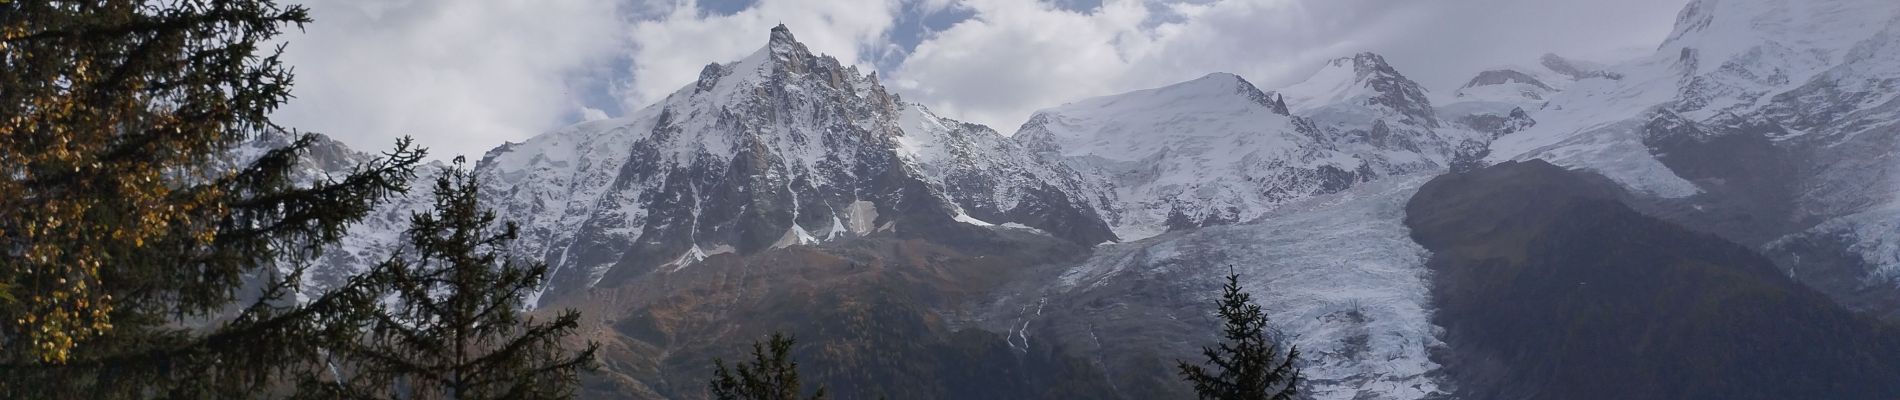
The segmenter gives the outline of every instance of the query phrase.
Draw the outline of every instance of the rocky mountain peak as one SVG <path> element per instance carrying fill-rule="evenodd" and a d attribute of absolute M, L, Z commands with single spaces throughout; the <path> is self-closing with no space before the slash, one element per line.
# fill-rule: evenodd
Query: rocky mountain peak
<path fill-rule="evenodd" d="M 781 92 L 793 87 L 839 91 L 847 95 L 869 99 L 878 104 L 879 111 L 894 114 L 901 99 L 887 91 L 879 81 L 875 73 L 865 74 L 854 66 L 846 65 L 835 58 L 821 53 L 816 54 L 796 39 L 784 24 L 772 27 L 766 45 L 745 58 L 731 63 L 712 63 L 703 68 L 698 80 L 689 93 L 680 92 L 676 96 L 713 92 L 715 103 L 728 103 L 746 99 L 746 96 L 733 96 L 753 91 Z M 770 96 L 782 99 L 786 96 Z"/>
<path fill-rule="evenodd" d="M 761 52 L 769 53 L 772 59 L 779 65 L 788 67 L 798 70 L 806 64 L 813 61 L 813 56 L 809 49 L 802 43 L 797 41 L 789 29 L 783 23 L 771 28 L 768 44 Z"/>
<path fill-rule="evenodd" d="M 1387 107 L 1401 115 L 1401 121 L 1432 128 L 1438 127 L 1439 123 L 1425 91 L 1422 86 L 1402 75 L 1381 56 L 1371 53 L 1362 53 L 1354 57 L 1355 70 L 1366 87 L 1377 93 L 1366 100 L 1367 105 Z"/>
<path fill-rule="evenodd" d="M 1384 74 L 1385 75 L 1398 75 L 1397 71 L 1391 67 L 1381 55 L 1370 52 L 1362 52 L 1352 56 L 1335 60 L 1335 63 L 1343 64 L 1349 60 L 1355 72 L 1361 80 L 1365 80 L 1374 75 Z"/>
<path fill-rule="evenodd" d="M 770 32 L 771 44 L 785 44 L 789 45 L 798 43 L 795 39 L 789 28 L 785 25 L 781 23 L 771 28 Z"/>
<path fill-rule="evenodd" d="M 1282 90 L 1293 113 L 1306 113 L 1322 108 L 1333 108 L 1343 105 L 1390 117 L 1392 123 L 1401 123 L 1434 129 L 1440 125 L 1432 105 L 1423 86 L 1409 79 L 1388 63 L 1384 57 L 1375 53 L 1364 52 L 1352 56 L 1332 60 L 1305 81 Z"/>
<path fill-rule="evenodd" d="M 993 224 L 1018 223 L 1077 243 L 1094 244 L 1116 238 L 1098 216 L 1071 171 L 1038 162 L 1029 153 L 988 128 L 940 117 L 887 92 L 876 78 L 827 55 L 815 55 L 782 25 L 772 28 L 766 45 L 742 60 L 705 66 L 699 79 L 653 105 L 620 119 L 588 122 L 550 132 L 491 154 L 481 170 L 501 213 L 523 225 L 522 250 L 557 267 L 551 290 L 572 293 L 572 289 L 621 283 L 638 276 L 676 272 L 721 254 L 751 255 L 775 249 L 876 235 L 929 236 L 946 240 L 983 234 Z"/>

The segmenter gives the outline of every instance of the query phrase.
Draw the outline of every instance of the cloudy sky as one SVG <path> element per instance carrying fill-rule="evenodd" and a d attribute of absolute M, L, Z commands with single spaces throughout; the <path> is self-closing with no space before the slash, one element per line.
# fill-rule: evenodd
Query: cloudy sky
<path fill-rule="evenodd" d="M 1164 85 L 1219 71 L 1238 74 L 1267 89 L 1297 83 L 1326 60 L 1368 50 L 1382 54 L 1402 72 L 1435 90 L 1451 90 L 1484 67 L 1529 63 L 1544 52 L 1606 63 L 1643 54 L 1661 41 L 1686 0 L 326 0 L 306 0 L 317 23 L 289 36 L 288 58 L 297 73 L 296 99 L 278 113 L 279 123 L 332 135 L 363 151 L 387 147 L 397 136 L 413 135 L 439 158 L 480 154 L 494 146 L 583 120 L 623 115 L 691 82 L 706 63 L 734 61 L 764 46 L 771 26 L 785 23 L 809 48 L 873 70 L 907 99 L 922 102 L 945 115 L 989 125 L 1009 134 L 1034 110 L 1078 99 Z"/>

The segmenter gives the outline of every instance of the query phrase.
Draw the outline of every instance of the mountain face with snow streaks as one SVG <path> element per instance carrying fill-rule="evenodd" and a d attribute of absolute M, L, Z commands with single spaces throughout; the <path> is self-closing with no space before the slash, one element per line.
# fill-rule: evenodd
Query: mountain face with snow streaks
<path fill-rule="evenodd" d="M 1617 188 L 1616 201 L 1639 213 L 1530 207 L 1523 215 L 1479 215 L 1470 221 L 1584 221 L 1608 215 L 1719 255 L 1642 247 L 1643 260 L 1683 261 L 1667 270 L 1718 280 L 1731 268 L 1748 268 L 1744 299 L 1797 298 L 1788 308 L 1826 317 L 1826 328 L 1874 344 L 1888 339 L 1772 275 L 1783 274 L 1866 316 L 1900 318 L 1900 117 L 1900 7 L 1883 0 L 1697 0 L 1683 10 L 1675 30 L 1653 55 L 1607 66 L 1548 54 L 1529 63 L 1485 69 L 1454 91 L 1430 92 L 1375 53 L 1332 59 L 1301 84 L 1271 90 L 1225 72 L 1151 89 L 1081 100 L 1037 112 L 1011 136 L 947 117 L 892 93 L 876 77 L 805 48 L 783 27 L 773 29 L 765 47 L 741 60 L 705 66 L 699 78 L 651 106 L 620 118 L 581 123 L 493 149 L 477 163 L 485 203 L 522 227 L 517 256 L 554 265 L 552 283 L 535 303 L 587 310 L 590 337 L 611 343 L 615 361 L 591 394 L 681 398 L 697 392 L 705 360 L 771 329 L 802 329 L 821 348 L 799 357 L 856 368 L 873 364 L 869 354 L 901 354 L 917 368 L 822 371 L 819 379 L 917 399 L 968 396 L 1165 398 L 1188 393 L 1166 368 L 1213 340 L 1210 301 L 1221 276 L 1236 271 L 1269 311 L 1282 340 L 1302 348 L 1314 399 L 1510 398 L 1537 385 L 1471 379 L 1501 375 L 1478 354 L 1533 365 L 1551 352 L 1518 351 L 1447 332 L 1512 333 L 1475 295 L 1518 296 L 1523 281 L 1449 296 L 1444 290 L 1485 282 L 1486 248 L 1554 252 L 1495 237 L 1477 239 L 1446 265 L 1444 243 L 1420 244 L 1453 229 L 1416 233 L 1407 205 L 1433 177 L 1568 177 L 1544 161 Z M 389 253 L 428 193 L 414 193 L 365 220 L 327 263 L 358 266 Z M 1431 190 L 1437 215 L 1463 215 L 1501 185 L 1469 183 L 1470 190 Z M 1635 270 L 1617 269 L 1619 288 L 1730 295 L 1692 282 L 1648 282 Z M 311 177 L 367 159 L 338 145 L 312 154 Z M 1595 276 L 1582 266 L 1506 263 L 1528 275 Z M 1531 295 L 1511 302 L 1524 317 L 1573 305 Z M 1099 391 L 1037 392 L 1047 382 L 1082 382 Z M 1643 242 L 1562 237 L 1566 245 L 1636 246 Z M 1709 323 L 1761 322 L 1686 309 Z M 317 285 L 361 270 L 344 267 L 318 271 Z M 1581 223 L 1547 232 L 1625 232 Z M 1574 290 L 1563 279 L 1543 279 L 1535 291 Z M 1719 329 L 1676 327 L 1698 335 L 1723 335 Z M 977 381 L 1000 382 L 971 392 L 958 388 Z M 1608 320 L 1603 329 L 1642 327 Z M 1495 192 L 1535 197 L 1536 189 Z M 971 372 L 938 380 L 940 371 Z M 1829 353 L 1852 348 L 1812 345 Z"/>
<path fill-rule="evenodd" d="M 810 52 L 783 27 L 773 29 L 768 46 L 737 63 L 708 65 L 697 82 L 628 117 L 580 124 L 489 152 L 477 168 L 502 214 L 523 224 L 526 252 L 556 266 L 555 290 L 567 290 L 652 273 L 681 269 L 707 257 L 725 253 L 748 254 L 767 249 L 887 232 L 902 235 L 949 235 L 974 226 L 1016 223 L 1089 245 L 1116 238 L 1094 213 L 1103 200 L 1089 196 L 1073 171 L 1041 163 L 990 129 L 939 117 L 888 92 L 874 77 Z"/>

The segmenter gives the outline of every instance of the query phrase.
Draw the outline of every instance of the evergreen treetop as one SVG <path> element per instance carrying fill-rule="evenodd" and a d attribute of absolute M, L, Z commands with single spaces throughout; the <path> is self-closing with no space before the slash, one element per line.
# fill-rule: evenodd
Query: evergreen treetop
<path fill-rule="evenodd" d="M 1192 384 L 1199 398 L 1205 400 L 1290 400 L 1297 396 L 1301 375 L 1295 363 L 1299 355 L 1297 348 L 1288 347 L 1284 354 L 1268 334 L 1268 319 L 1262 310 L 1240 286 L 1237 274 L 1229 273 L 1218 307 L 1218 314 L 1223 321 L 1222 342 L 1216 346 L 1202 349 L 1206 360 L 1201 366 L 1177 360 L 1178 371 L 1184 380 Z"/>
<path fill-rule="evenodd" d="M 710 384 L 710 389 L 716 400 L 822 400 L 827 398 L 826 390 L 820 386 L 811 397 L 802 397 L 803 386 L 798 375 L 797 364 L 789 354 L 795 339 L 779 333 L 773 333 L 767 342 L 753 344 L 752 355 L 753 360 L 748 363 L 739 363 L 730 370 L 722 359 L 715 359 L 715 378 Z"/>

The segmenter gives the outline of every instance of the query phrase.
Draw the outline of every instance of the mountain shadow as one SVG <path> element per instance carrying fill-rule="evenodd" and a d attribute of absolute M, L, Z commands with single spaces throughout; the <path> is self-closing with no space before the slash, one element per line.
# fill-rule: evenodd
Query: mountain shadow
<path fill-rule="evenodd" d="M 1428 183 L 1407 203 L 1407 223 L 1415 240 L 1435 253 L 1428 265 L 1433 270 L 1434 321 L 1443 328 L 1449 349 L 1440 356 L 1464 399 L 1891 399 L 1900 397 L 1900 331 L 1851 312 L 1816 291 L 1785 277 L 1771 262 L 1744 246 L 1640 214 L 1622 203 L 1628 196 L 1603 177 L 1565 170 L 1541 161 L 1506 163 L 1467 173 L 1445 175 Z"/>

